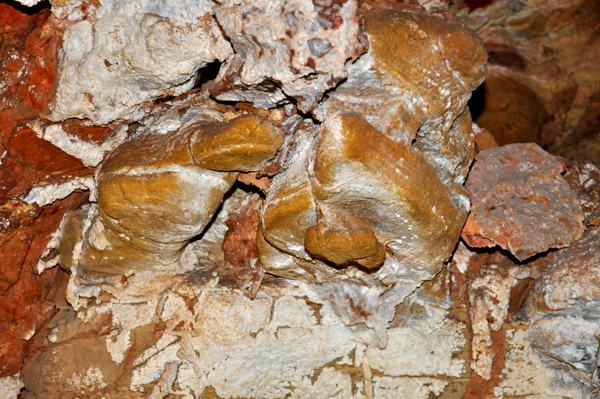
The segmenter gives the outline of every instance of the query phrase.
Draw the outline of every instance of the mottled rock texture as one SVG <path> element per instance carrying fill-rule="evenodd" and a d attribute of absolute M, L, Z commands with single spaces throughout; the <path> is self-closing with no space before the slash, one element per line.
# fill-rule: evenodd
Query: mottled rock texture
<path fill-rule="evenodd" d="M 364 4 L 361 9 L 370 51 L 349 67 L 349 80 L 330 93 L 314 114 L 324 122 L 320 126 L 298 125 L 294 147 L 288 153 L 288 170 L 274 178 L 262 214 L 262 229 L 259 233 L 259 254 L 266 271 L 279 276 L 320 283 L 315 288 L 338 304 L 338 312 L 350 323 L 382 317 L 381 321 L 367 321 L 368 325 L 384 326 L 386 295 L 391 304 L 437 273 L 453 249 L 468 209 L 468 201 L 461 184 L 465 177 L 473 155 L 473 132 L 466 104 L 470 93 L 483 78 L 485 71 L 485 54 L 479 40 L 450 13 L 429 15 L 420 7 Z M 451 50 L 442 48 L 445 30 L 452 32 L 460 46 Z M 353 310 L 351 303 L 363 304 Z M 394 289 L 384 286 L 398 283 Z"/>
<path fill-rule="evenodd" d="M 49 205 L 26 199 L 35 186 L 50 186 L 70 180 L 74 176 L 92 175 L 79 160 L 39 137 L 26 125 L 41 114 L 54 94 L 53 88 L 56 71 L 57 52 L 60 45 L 62 27 L 47 9 L 26 13 L 11 3 L 0 3 L 0 147 L 1 155 L 0 178 L 0 377 L 16 375 L 21 368 L 23 357 L 37 349 L 31 338 L 55 313 L 56 301 L 61 302 L 68 277 L 63 272 L 53 269 L 42 275 L 38 275 L 39 262 L 53 257 L 47 247 L 65 212 L 87 200 L 87 194 L 78 193 Z M 111 129 L 88 129 L 101 135 Z"/>
<path fill-rule="evenodd" d="M 217 20 L 231 42 L 236 53 L 223 64 L 211 94 L 222 100 L 253 102 L 257 107 L 270 108 L 293 100 L 302 112 L 308 112 L 314 109 L 326 91 L 333 88 L 348 76 L 346 65 L 347 61 L 353 61 L 366 51 L 367 43 L 359 27 L 359 18 L 356 1 L 312 0 L 245 0 L 241 2 L 227 0 L 221 2 L 215 11 Z"/>
<path fill-rule="evenodd" d="M 583 164 L 576 162 L 571 162 L 568 166 L 568 170 L 565 175 L 565 179 L 569 184 L 578 197 L 585 217 L 584 224 L 591 226 L 596 226 L 600 225 L 600 170 L 592 163 L 587 163 Z"/>
<path fill-rule="evenodd" d="M 320 120 L 341 110 L 353 111 L 360 114 L 379 131 L 394 141 L 410 144 L 426 158 L 444 184 L 463 183 L 473 156 L 473 137 L 471 120 L 466 104 L 473 90 L 483 81 L 486 71 L 486 54 L 480 39 L 475 35 L 454 15 L 440 10 L 430 14 L 418 6 L 393 4 L 383 4 L 371 5 L 365 2 L 361 8 L 369 44 L 369 52 L 349 67 L 349 79 L 328 95 L 328 99 L 315 113 Z"/>
<path fill-rule="evenodd" d="M 472 169 L 465 186 L 472 199 L 472 209 L 462 234 L 463 239 L 472 247 L 492 247 L 497 245 L 509 251 L 519 259 L 523 260 L 552 248 L 564 247 L 581 237 L 584 228 L 582 223 L 584 218 L 578 199 L 561 175 L 567 169 L 563 160 L 547 153 L 536 144 L 512 144 L 483 151 L 477 155 Z"/>
<path fill-rule="evenodd" d="M 66 19 L 81 19 L 67 28 L 64 34 L 61 52 L 56 94 L 50 107 L 52 111 L 50 119 L 57 121 L 73 118 L 86 118 L 97 124 L 106 124 L 116 120 L 137 120 L 144 116 L 143 104 L 165 95 L 180 95 L 195 86 L 198 70 L 214 60 L 223 61 L 232 54 L 231 46 L 225 39 L 212 14 L 212 1 L 185 1 L 184 2 L 140 1 L 116 1 L 102 2 L 94 5 L 78 4 L 77 13 L 72 8 L 67 16 L 56 13 Z"/>
<path fill-rule="evenodd" d="M 530 321 L 529 337 L 538 353 L 555 368 L 563 369 L 577 380 L 583 380 L 590 390 L 596 388 L 598 383 L 597 376 L 600 323 L 598 313 L 600 294 L 598 279 L 600 268 L 600 231 L 596 228 L 588 231 L 581 240 L 569 247 L 554 254 L 549 264 L 535 284 L 524 308 L 524 314 Z"/>
<path fill-rule="evenodd" d="M 222 275 L 209 270 L 198 269 L 184 274 L 145 272 L 134 275 L 118 283 L 70 285 L 89 304 L 79 309 L 79 317 L 70 309 L 50 323 L 54 344 L 26 364 L 22 374 L 28 390 L 39 399 L 68 395 L 90 397 L 146 397 L 162 389 L 164 394 L 184 394 L 190 397 L 250 397 L 278 398 L 310 396 L 323 399 L 335 397 L 396 397 L 427 398 L 429 394 L 462 389 L 460 385 L 447 382 L 460 378 L 465 372 L 463 325 L 457 321 L 444 319 L 445 310 L 417 299 L 413 302 L 421 317 L 396 323 L 389 331 L 390 343 L 384 350 L 373 346 L 374 333 L 360 326 L 346 326 L 328 306 L 321 306 L 312 301 L 312 293 L 280 280 L 270 279 L 263 286 L 254 300 L 250 300 L 220 282 Z M 414 351 L 405 351 L 404 342 L 414 342 Z M 140 295 L 144 296 L 145 302 L 139 302 Z"/>
<path fill-rule="evenodd" d="M 0 3 L 0 395 L 14 398 L 24 382 L 23 398 L 259 397 L 264 398 L 570 398 L 595 397 L 600 386 L 597 373 L 598 335 L 596 277 L 600 172 L 592 163 L 570 163 L 563 182 L 564 163 L 533 146 L 496 148 L 498 143 L 535 140 L 573 158 L 593 161 L 598 125 L 598 8 L 594 1 L 553 2 L 504 0 L 426 1 L 423 5 L 345 0 L 230 1 L 54 0 L 31 10 L 13 3 Z M 491 65 L 483 94 L 484 108 L 472 106 L 485 130 L 472 123 L 467 101 L 486 75 L 486 58 Z M 455 247 L 470 206 L 464 186 L 475 151 L 480 154 L 467 185 L 474 199 L 473 216 Z M 522 305 L 551 256 L 551 263 L 536 284 L 524 310 Z"/>

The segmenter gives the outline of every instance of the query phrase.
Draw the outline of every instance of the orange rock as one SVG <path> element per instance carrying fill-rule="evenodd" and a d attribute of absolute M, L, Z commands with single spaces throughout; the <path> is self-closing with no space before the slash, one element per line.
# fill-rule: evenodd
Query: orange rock
<path fill-rule="evenodd" d="M 107 158 L 97 175 L 98 187 L 98 210 L 91 218 L 89 227 L 84 222 L 86 210 L 71 214 L 68 221 L 71 227 L 65 231 L 60 247 L 62 266 L 70 270 L 72 261 L 72 249 L 80 236 L 81 229 L 89 229 L 89 234 L 78 262 L 83 270 L 126 275 L 136 270 L 154 268 L 158 270 L 178 268 L 177 261 L 189 240 L 201 233 L 211 220 L 223 200 L 223 196 L 233 185 L 240 171 L 260 170 L 264 163 L 275 155 L 283 139 L 282 131 L 265 118 L 257 115 L 245 115 L 228 121 L 201 118 L 189 121 L 179 129 L 165 133 L 152 130 L 139 134 L 119 147 Z"/>

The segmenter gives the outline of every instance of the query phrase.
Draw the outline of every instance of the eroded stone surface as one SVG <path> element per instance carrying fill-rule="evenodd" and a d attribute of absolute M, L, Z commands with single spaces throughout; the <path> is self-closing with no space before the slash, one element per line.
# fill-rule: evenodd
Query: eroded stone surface
<path fill-rule="evenodd" d="M 471 306 L 470 310 L 473 335 L 472 342 L 472 369 L 484 379 L 489 380 L 491 376 L 493 360 L 496 355 L 493 346 L 491 332 L 500 330 L 504 323 L 508 314 L 511 294 L 511 288 L 517 284 L 519 279 L 539 277 L 536 269 L 527 267 L 514 266 L 507 268 L 493 264 L 482 268 L 478 275 L 472 277 L 469 282 L 469 298 Z"/>
<path fill-rule="evenodd" d="M 379 3 L 373 5 L 366 3 L 361 8 L 370 45 L 368 53 L 349 67 L 349 79 L 328 95 L 328 99 L 314 114 L 322 121 L 330 114 L 343 110 L 358 112 L 374 127 L 393 140 L 413 145 L 428 161 L 444 184 L 463 183 L 473 156 L 473 138 L 469 112 L 464 109 L 472 91 L 483 81 L 486 71 L 486 54 L 480 39 L 470 31 L 452 13 L 441 11 L 429 13 L 417 6 Z"/>
<path fill-rule="evenodd" d="M 324 122 L 319 126 L 299 126 L 295 132 L 294 145 L 288 153 L 287 169 L 273 180 L 262 215 L 262 229 L 259 233 L 259 254 L 266 271 L 279 276 L 317 283 L 313 288 L 335 303 L 339 314 L 351 324 L 365 320 L 369 326 L 385 327 L 391 318 L 382 305 L 392 306 L 424 281 L 433 277 L 452 252 L 468 209 L 468 200 L 461 185 L 473 155 L 473 130 L 466 104 L 471 92 L 485 74 L 485 55 L 478 39 L 450 14 L 428 15 L 421 7 L 388 5 L 363 5 L 361 11 L 366 20 L 366 32 L 371 44 L 369 52 L 350 67 L 348 81 L 332 91 L 314 114 Z M 444 29 L 451 30 L 461 44 L 458 49 L 431 51 L 442 38 Z M 419 41 L 423 46 L 406 46 L 405 38 Z M 410 83 L 411 78 L 419 81 L 418 86 Z M 397 39 L 389 40 L 392 31 Z"/>
<path fill-rule="evenodd" d="M 506 332 L 508 350 L 501 382 L 494 392 L 496 398 L 524 397 L 537 399 L 546 398 L 556 399 L 561 398 L 582 398 L 589 394 L 589 390 L 570 375 L 563 369 L 553 367 L 547 363 L 548 359 L 535 350 L 527 330 L 523 328 L 515 328 L 507 327 Z"/>
<path fill-rule="evenodd" d="M 221 100 L 253 102 L 257 107 L 270 108 L 293 99 L 302 112 L 311 111 L 326 91 L 347 77 L 346 62 L 356 60 L 366 49 L 367 44 L 359 29 L 359 19 L 356 1 L 260 0 L 247 0 L 238 2 L 222 1 L 215 11 L 217 19 L 235 49 L 236 54 L 224 63 L 219 73 L 215 88 L 210 92 Z"/>
<path fill-rule="evenodd" d="M 124 2 L 115 0 L 86 8 L 87 18 L 77 22 L 67 28 L 60 56 L 57 92 L 51 107 L 51 119 L 58 121 L 70 118 L 87 118 L 98 124 L 106 124 L 114 120 L 137 120 L 144 116 L 142 104 L 166 94 L 178 95 L 194 87 L 198 70 L 214 60 L 224 61 L 232 52 L 231 46 L 224 38 L 212 15 L 212 1 L 192 1 L 173 3 L 166 3 L 159 1 L 132 1 Z M 69 17 L 84 17 L 82 10 L 71 10 Z"/>
<path fill-rule="evenodd" d="M 75 190 L 90 190 L 91 201 L 97 193 L 92 170 L 114 147 L 112 139 L 135 131 L 124 126 L 90 127 L 85 122 L 31 123 L 54 93 L 34 94 L 18 76 L 23 66 L 8 62 L 6 82 L 13 86 L 1 100 L 13 101 L 8 113 L 1 109 L 2 169 L 12 171 L 2 176 L 3 253 L 20 268 L 1 268 L 0 291 L 26 299 L 2 304 L 11 317 L 0 339 L 0 365 L 11 372 L 20 368 L 20 353 L 31 354 L 23 371 L 28 390 L 39 397 L 160 398 L 168 395 L 190 397 L 478 398 L 476 373 L 470 374 L 466 328 L 474 331 L 473 370 L 485 376 L 488 364 L 496 365 L 484 395 L 580 398 L 596 388 L 592 371 L 597 320 L 572 317 L 566 307 L 558 317 L 540 317 L 526 335 L 526 324 L 514 324 L 505 335 L 501 324 L 516 315 L 532 279 L 517 281 L 538 266 L 518 265 L 499 254 L 475 253 L 461 245 L 450 270 L 435 274 L 452 251 L 469 205 L 461 187 L 473 156 L 473 136 L 487 137 L 471 120 L 465 103 L 484 74 L 485 54 L 478 39 L 449 13 L 406 6 L 333 1 L 199 4 L 205 19 L 183 21 L 198 10 L 183 3 L 165 5 L 133 0 L 125 8 L 143 5 L 139 14 L 120 15 L 113 6 L 124 2 L 99 3 L 70 0 L 53 4 L 53 16 L 26 51 L 37 54 L 57 47 L 57 24 L 69 27 L 63 60 L 86 60 L 76 73 L 95 71 L 93 78 L 71 89 L 77 96 L 64 102 L 70 64 L 63 63 L 54 117 L 85 116 L 98 123 L 147 116 L 129 143 L 117 150 L 98 173 L 100 206 L 89 205 L 64 222 L 63 231 L 74 232 L 65 259 L 106 256 L 98 270 L 118 275 L 90 272 L 96 260 L 73 264 L 67 297 L 78 313 L 65 316 L 63 307 L 49 325 L 39 328 L 55 311 L 48 289 L 62 286 L 66 275 L 54 267 L 57 234 L 50 235 L 65 210 L 77 204 Z M 512 88 L 513 97 L 501 96 L 511 117 L 526 114 L 516 125 L 528 134 L 558 109 L 556 124 L 582 120 L 582 131 L 594 125 L 593 116 L 581 119 L 580 110 L 593 108 L 597 98 L 572 83 L 596 79 L 586 64 L 570 75 L 554 69 L 557 89 L 538 96 L 536 82 L 513 74 L 516 67 L 530 74 L 530 58 L 507 52 L 487 41 L 496 81 L 487 88 Z M 225 106 L 195 104 L 170 97 L 192 86 L 197 68 L 210 60 L 224 60 L 229 51 L 214 22 L 217 17 L 237 53 L 224 64 L 215 95 L 255 102 Z M 500 19 L 509 7 L 500 0 L 480 33 L 499 23 L 531 37 L 548 28 L 544 18 L 518 20 L 538 4 L 530 1 L 518 18 Z M 585 166 L 573 176 L 588 227 L 596 223 L 595 168 Z M 122 51 L 94 45 L 89 54 L 77 53 L 87 35 L 73 35 L 94 26 L 97 45 L 116 43 L 104 28 L 111 23 L 123 40 L 136 36 Z M 268 196 L 259 222 L 261 201 L 238 189 L 224 195 L 239 171 L 248 171 L 238 180 L 255 185 Z M 286 130 L 284 147 L 265 165 L 281 143 L 270 134 L 247 140 L 263 122 Z M 542 60 L 557 47 L 528 46 L 519 41 L 521 49 Z M 31 32 L 33 18 L 7 19 L 6 28 Z M 216 196 L 195 195 L 227 174 L 232 174 Z M 210 177 L 199 190 L 196 179 L 184 180 L 190 166 Z M 254 105 L 269 108 L 291 101 L 302 112 L 312 111 L 318 122 L 298 113 L 292 104 L 260 113 Z M 53 222 L 35 229 L 41 240 L 22 227 L 30 225 L 38 215 Z M 111 84 L 93 88 L 99 95 L 81 97 L 85 85 L 105 79 Z M 143 272 L 176 260 L 180 271 Z M 357 17 L 362 15 L 370 52 L 355 60 L 366 49 Z M 455 320 L 445 318 L 451 296 L 467 307 L 451 306 Z M 40 75 L 39 87 L 52 87 L 53 73 Z M 578 1 L 552 9 L 586 11 Z M 127 260 L 132 251 L 122 242 L 133 242 L 144 249 Z M 574 300 L 585 307 L 596 300 L 594 294 Z M 125 59 L 149 48 L 152 58 Z M 492 140 L 479 140 L 477 150 L 495 146 Z M 195 54 L 177 54 L 191 42 Z M 561 23 L 559 11 L 550 17 L 553 27 Z M 133 62 L 127 73 L 119 69 L 123 60 Z M 579 214 L 571 209 L 563 212 L 579 223 Z M 14 43 L 2 36 L 0 45 L 4 50 Z M 202 207 L 200 222 L 190 210 Z M 498 355 L 490 361 L 489 341 Z M 590 37 L 583 27 L 577 41 Z M 263 274 L 262 263 L 277 277 Z M 44 297 L 44 307 L 29 306 Z M 220 43 L 216 48 L 203 48 L 207 42 Z M 161 96 L 155 105 L 140 104 Z M 45 271 L 37 282 L 29 276 Z M 161 42 L 171 32 L 174 42 Z M 206 228 L 190 245 L 188 239 Z M 463 294 L 447 291 L 450 284 Z"/>
<path fill-rule="evenodd" d="M 417 300 L 414 304 L 425 311 L 424 317 L 394 326 L 390 331 L 390 345 L 385 349 L 373 348 L 373 332 L 360 326 L 348 327 L 326 306 L 317 306 L 305 297 L 311 293 L 287 284 L 266 284 L 253 301 L 218 282 L 219 276 L 207 269 L 191 271 L 181 275 L 151 273 L 145 272 L 128 278 L 126 283 L 96 283 L 71 281 L 70 291 L 79 297 L 79 319 L 73 318 L 54 329 L 56 347 L 50 346 L 24 371 L 26 380 L 42 375 L 49 383 L 28 385 L 40 399 L 63 393 L 113 395 L 125 387 L 133 392 L 156 393 L 159 384 L 164 394 L 175 393 L 199 397 L 211 391 L 218 397 L 242 397 L 275 398 L 312 396 L 319 398 L 343 397 L 347 398 L 388 397 L 392 392 L 398 397 L 410 397 L 416 391 L 425 398 L 429 391 L 441 394 L 447 385 L 446 379 L 460 377 L 464 372 L 464 360 L 454 358 L 466 344 L 461 323 L 445 319 L 445 311 Z M 101 343 L 93 348 L 100 356 L 72 359 L 87 364 L 73 375 L 70 368 L 59 369 L 43 359 L 55 357 L 61 350 L 75 355 L 95 340 Z M 102 337 L 85 338 L 87 324 L 103 329 Z M 402 343 L 408 340 L 422 346 L 422 352 L 404 351 Z M 142 293 L 147 302 L 141 303 L 137 300 Z M 421 376 L 417 378 L 397 377 L 407 375 Z M 162 327 L 155 331 L 156 322 Z"/>
<path fill-rule="evenodd" d="M 536 254 L 552 248 L 560 248 L 568 245 L 580 237 L 583 232 L 582 222 L 584 218 L 577 198 L 561 175 L 566 168 L 562 160 L 547 153 L 535 144 L 513 144 L 502 147 L 489 149 L 478 154 L 465 186 L 471 195 L 473 204 L 471 212 L 462 233 L 463 238 L 471 247 L 492 247 L 497 245 L 508 250 L 520 260 L 524 260 Z"/>
<path fill-rule="evenodd" d="M 592 163 L 583 164 L 576 162 L 571 162 L 565 175 L 565 179 L 579 198 L 580 203 L 585 217 L 584 224 L 594 226 L 600 225 L 600 170 Z"/>
<path fill-rule="evenodd" d="M 533 321 L 552 315 L 557 316 L 583 316 L 587 318 L 594 318 L 597 311 L 597 302 L 600 291 L 597 282 L 597 275 L 600 269 L 600 261 L 598 248 L 600 244 L 600 231 L 596 228 L 586 232 L 583 238 L 569 247 L 554 254 L 548 266 L 536 283 L 526 303 L 525 314 Z"/>
<path fill-rule="evenodd" d="M 24 385 L 21 379 L 17 377 L 8 376 L 6 377 L 0 378 L 0 394 L 3 398 L 8 399 L 17 399 L 21 390 L 24 386 Z"/>

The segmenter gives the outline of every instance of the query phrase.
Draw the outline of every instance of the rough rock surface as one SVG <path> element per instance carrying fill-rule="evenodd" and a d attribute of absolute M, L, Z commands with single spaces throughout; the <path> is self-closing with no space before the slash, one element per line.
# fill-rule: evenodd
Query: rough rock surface
<path fill-rule="evenodd" d="M 134 397 L 138 393 L 155 395 L 159 392 L 202 397 L 212 392 L 215 397 L 248 397 L 275 398 L 312 396 L 316 398 L 343 397 L 347 398 L 398 397 L 427 398 L 430 392 L 438 394 L 455 387 L 447 380 L 460 378 L 464 372 L 464 355 L 459 355 L 466 342 L 462 334 L 463 327 L 460 322 L 444 319 L 446 311 L 416 299 L 412 305 L 420 309 L 421 318 L 398 323 L 389 330 L 389 346 L 382 350 L 373 345 L 373 331 L 360 326 L 349 327 L 338 318 L 330 307 L 317 305 L 311 299 L 311 293 L 280 282 L 265 283 L 253 302 L 220 282 L 220 275 L 211 269 L 199 269 L 175 276 L 171 273 L 141 273 L 118 283 L 70 283 L 69 290 L 79 296 L 78 319 L 71 310 L 53 321 L 52 339 L 56 342 L 25 366 L 23 377 L 29 390 L 40 399 L 65 395 L 94 395 L 111 397 L 121 392 L 122 397 Z M 403 348 L 404 342 L 412 342 L 420 350 L 406 352 Z M 85 350 L 98 354 L 94 357 L 76 355 Z M 64 360 L 61 368 L 51 359 Z M 146 301 L 138 302 L 142 293 Z"/>
<path fill-rule="evenodd" d="M 496 355 L 492 346 L 491 331 L 498 331 L 503 325 L 508 315 L 511 296 L 511 289 L 522 279 L 526 278 L 537 277 L 538 273 L 535 269 L 528 267 L 514 266 L 507 268 L 492 263 L 482 268 L 478 275 L 472 277 L 469 282 L 469 297 L 473 337 L 472 344 L 472 369 L 484 379 L 489 380 L 492 372 L 493 359 Z"/>
<path fill-rule="evenodd" d="M 584 224 L 594 226 L 600 225 L 600 170 L 592 163 L 580 164 L 582 163 L 573 162 L 568 165 L 568 170 L 565 175 L 565 179 L 579 198 L 580 203 L 585 217 Z"/>
<path fill-rule="evenodd" d="M 598 160 L 600 156 L 600 147 L 597 134 L 600 124 L 598 109 L 600 82 L 600 31 L 598 24 L 600 8 L 596 0 L 578 0 L 571 2 L 548 2 L 541 0 L 518 1 L 510 0 L 468 0 L 463 3 L 471 8 L 460 7 L 460 2 L 453 2 L 451 8 L 464 18 L 466 24 L 481 36 L 489 55 L 488 77 L 478 94 L 480 107 L 475 119 L 478 124 L 492 132 L 500 144 L 534 141 L 543 146 L 547 146 L 552 153 L 583 162 Z M 425 2 L 435 6 L 436 2 Z"/>
<path fill-rule="evenodd" d="M 231 42 L 236 53 L 224 63 L 211 93 L 221 100 L 253 102 L 257 107 L 270 108 L 288 102 L 293 99 L 301 112 L 309 112 L 316 106 L 325 91 L 334 87 L 347 77 L 346 62 L 356 60 L 366 49 L 367 44 L 359 28 L 359 18 L 356 1 L 318 0 L 275 0 L 245 0 L 241 2 L 228 0 L 221 2 L 215 12 L 218 22 Z"/>
<path fill-rule="evenodd" d="M 33 337 L 56 312 L 56 302 L 63 302 L 64 288 L 68 279 L 64 273 L 55 268 L 39 276 L 40 268 L 48 258 L 52 258 L 52 251 L 47 248 L 66 211 L 87 200 L 87 194 L 79 193 L 66 198 L 68 194 L 56 196 L 52 194 L 53 188 L 90 173 L 80 160 L 41 138 L 27 125 L 39 116 L 53 96 L 57 57 L 63 27 L 46 8 L 28 13 L 11 3 L 1 3 L 0 8 L 0 140 L 0 262 L 0 377 L 10 378 L 19 372 L 24 357 L 36 350 Z M 88 128 L 86 133 L 103 137 L 110 129 Z M 83 133 L 75 123 L 69 130 L 73 133 Z M 51 201 L 45 202 L 35 193 L 45 193 Z"/>
<path fill-rule="evenodd" d="M 463 184 L 473 156 L 473 136 L 471 120 L 466 104 L 473 90 L 483 81 L 486 71 L 486 53 L 479 38 L 466 28 L 458 18 L 449 12 L 437 11 L 430 14 L 418 6 L 394 4 L 372 5 L 365 3 L 361 8 L 369 44 L 369 52 L 349 67 L 349 79 L 328 95 L 327 101 L 314 113 L 320 121 L 340 110 L 357 112 L 382 133 L 395 141 L 410 144 L 426 158 L 444 184 Z"/>
<path fill-rule="evenodd" d="M 259 254 L 266 271 L 279 276 L 317 283 L 313 287 L 337 304 L 338 313 L 350 324 L 363 321 L 382 330 L 391 318 L 382 303 L 393 306 L 424 281 L 433 277 L 451 253 L 468 209 L 468 202 L 461 184 L 465 177 L 473 155 L 473 134 L 469 114 L 465 107 L 471 90 L 482 80 L 485 70 L 485 55 L 479 41 L 452 14 L 429 15 L 421 8 L 413 6 L 366 5 L 361 8 L 370 42 L 370 51 L 350 67 L 348 81 L 330 93 L 314 114 L 324 122 L 319 126 L 299 125 L 295 131 L 294 145 L 288 153 L 287 169 L 274 179 L 265 203 L 259 235 Z M 452 31 L 461 44 L 460 48 L 437 52 L 432 50 L 443 36 L 444 29 Z M 390 94 L 395 98 L 382 109 L 361 106 Z M 405 36 L 423 45 L 406 47 Z M 409 165 L 420 165 L 413 174 L 405 167 Z M 432 201 L 426 204 L 420 201 L 423 195 Z M 409 79 L 417 80 L 422 83 L 414 86 Z M 389 40 L 390 29 L 397 39 Z M 411 67 L 425 64 L 429 67 Z"/>
<path fill-rule="evenodd" d="M 597 282 L 600 269 L 600 232 L 597 228 L 587 231 L 582 239 L 571 246 L 554 254 L 548 266 L 536 282 L 524 308 L 524 314 L 529 320 L 531 324 L 528 335 L 534 349 L 555 368 L 565 370 L 567 375 L 583 384 L 591 391 L 597 390 L 599 383 L 597 374 L 598 362 L 600 327 L 598 312 L 600 296 L 600 288 Z"/>
<path fill-rule="evenodd" d="M 231 46 L 224 38 L 212 14 L 211 1 L 186 1 L 174 3 L 158 1 L 119 1 L 115 0 L 85 7 L 85 12 L 71 10 L 66 18 L 83 19 L 69 26 L 64 34 L 56 94 L 52 104 L 50 119 L 60 121 L 69 118 L 86 118 L 97 124 L 106 124 L 116 120 L 137 120 L 144 116 L 143 104 L 165 95 L 177 96 L 189 90 L 195 85 L 198 70 L 214 60 L 224 61 L 232 52 Z"/>
<path fill-rule="evenodd" d="M 582 224 L 584 217 L 575 195 L 561 175 L 567 168 L 561 159 L 547 153 L 536 144 L 530 144 L 513 144 L 480 152 L 476 157 L 473 167 L 465 186 L 472 199 L 472 210 L 462 232 L 463 239 L 472 247 L 492 247 L 497 245 L 508 250 L 519 259 L 523 260 L 552 248 L 564 247 L 581 237 L 584 228 Z"/>
<path fill-rule="evenodd" d="M 100 399 L 185 397 L 344 398 L 593 398 L 599 393 L 596 292 L 594 272 L 597 263 L 600 173 L 592 163 L 569 164 L 565 178 L 575 196 L 558 183 L 561 166 L 545 155 L 547 176 L 528 188 L 515 174 L 504 176 L 502 192 L 528 190 L 527 200 L 509 208 L 543 215 L 550 229 L 526 236 L 522 227 L 510 243 L 533 252 L 556 245 L 557 232 L 570 237 L 565 247 L 519 261 L 497 248 L 454 247 L 469 204 L 462 186 L 474 154 L 510 141 L 532 140 L 576 159 L 597 161 L 600 12 L 594 0 L 559 2 L 503 0 L 423 1 L 424 8 L 385 1 L 323 0 L 160 2 L 152 0 L 52 0 L 30 10 L 12 2 L 0 4 L 0 395 L 15 399 L 24 382 L 21 399 L 62 397 Z M 483 114 L 472 101 L 478 120 L 494 135 L 472 123 L 466 101 L 485 75 L 486 50 L 491 66 L 485 86 Z M 517 218 L 499 216 L 486 206 L 477 221 L 483 226 Z M 561 206 L 536 204 L 547 188 L 560 187 L 551 200 L 563 196 Z M 63 239 L 71 234 L 69 245 L 57 247 L 63 214 L 83 203 L 62 225 Z M 535 287 L 526 311 L 521 305 L 551 257 L 553 261 Z M 275 139 L 256 126 L 264 123 L 282 129 Z M 72 248 L 62 255 L 71 275 L 55 267 L 61 249 Z M 205 194 L 226 175 L 230 177 L 215 196 Z M 223 100 L 245 101 L 225 104 L 206 100 L 208 90 Z M 577 242 L 581 218 L 589 231 Z M 441 264 L 455 250 L 451 264 Z"/>
<path fill-rule="evenodd" d="M 75 265 L 84 271 L 127 275 L 145 269 L 167 270 L 181 267 L 179 262 L 184 248 L 191 239 L 203 232 L 237 178 L 237 173 L 261 169 L 262 165 L 275 155 L 283 139 L 283 132 L 265 118 L 255 115 L 226 114 L 203 96 L 179 108 L 183 113 L 174 110 L 154 121 L 149 128 L 139 130 L 134 137 L 120 145 L 105 161 L 96 174 L 98 189 L 98 204 L 71 213 L 65 221 L 60 246 L 61 265 L 68 270 Z M 177 121 L 173 119 L 175 113 L 180 117 Z"/>

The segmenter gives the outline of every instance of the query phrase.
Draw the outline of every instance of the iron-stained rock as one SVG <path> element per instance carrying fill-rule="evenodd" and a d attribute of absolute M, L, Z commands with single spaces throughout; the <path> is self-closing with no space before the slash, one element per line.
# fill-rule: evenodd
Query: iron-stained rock
<path fill-rule="evenodd" d="M 472 197 L 472 209 L 462 234 L 463 239 L 472 247 L 492 247 L 496 245 L 508 250 L 520 260 L 524 260 L 536 254 L 552 248 L 560 248 L 568 245 L 579 238 L 583 232 L 582 222 L 584 218 L 578 199 L 560 174 L 565 171 L 565 164 L 560 158 L 550 155 L 536 144 L 513 144 L 480 152 L 477 156 L 465 187 Z"/>

